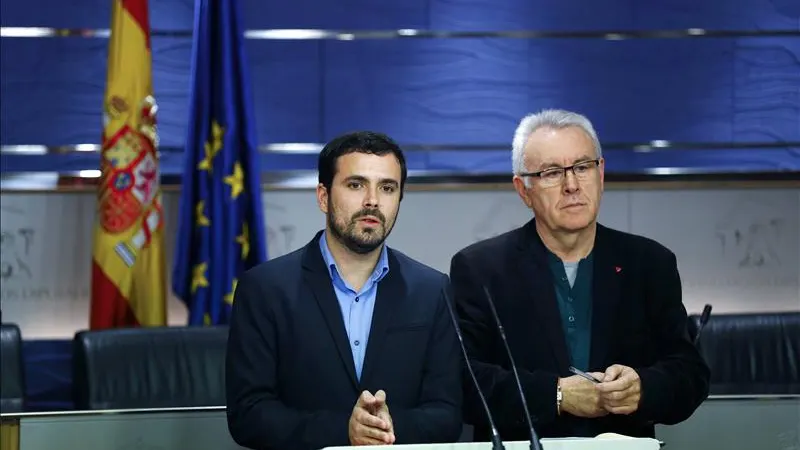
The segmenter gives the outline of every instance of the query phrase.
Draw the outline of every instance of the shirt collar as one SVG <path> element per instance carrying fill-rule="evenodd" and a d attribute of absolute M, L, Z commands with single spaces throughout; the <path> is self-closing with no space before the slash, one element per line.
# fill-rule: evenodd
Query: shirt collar
<path fill-rule="evenodd" d="M 319 244 L 323 259 L 331 277 L 334 281 L 338 278 L 341 279 L 338 268 L 327 244 L 327 232 L 323 232 L 319 240 Z M 389 272 L 388 253 L 387 245 L 384 243 L 376 266 L 370 278 L 372 281 L 377 282 L 381 280 Z"/>

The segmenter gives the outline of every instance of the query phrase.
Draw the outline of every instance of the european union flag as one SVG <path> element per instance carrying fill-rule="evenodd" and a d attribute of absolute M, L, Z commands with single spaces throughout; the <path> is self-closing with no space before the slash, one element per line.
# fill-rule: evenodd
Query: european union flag
<path fill-rule="evenodd" d="M 185 152 L 186 156 L 180 201 L 178 237 L 172 281 L 173 291 L 189 306 L 189 325 L 228 323 L 238 277 L 245 270 L 265 260 L 266 254 L 254 117 L 245 58 L 238 1 L 196 0 L 195 7 L 192 83 L 189 129 Z"/>

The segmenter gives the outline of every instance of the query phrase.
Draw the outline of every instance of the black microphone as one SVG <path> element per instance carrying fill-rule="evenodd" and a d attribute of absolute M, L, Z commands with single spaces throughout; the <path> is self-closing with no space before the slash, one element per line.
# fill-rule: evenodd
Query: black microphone
<path fill-rule="evenodd" d="M 460 347 L 466 363 L 467 368 L 473 383 L 476 389 L 491 428 L 491 438 L 493 450 L 506 450 L 503 444 L 489 408 L 487 401 L 481 389 L 471 364 L 464 342 L 462 332 L 448 293 L 448 289 L 444 288 L 444 298 L 454 327 L 459 340 Z"/>
<path fill-rule="evenodd" d="M 709 320 L 712 309 L 712 305 L 706 304 L 703 310 L 699 321 L 699 325 L 693 342 L 695 347 L 699 341 L 700 336 L 702 331 Z"/>
<path fill-rule="evenodd" d="M 523 407 L 526 420 L 529 427 L 530 435 L 530 450 L 542 450 L 541 444 L 532 422 L 528 406 L 521 383 L 516 366 L 506 338 L 504 329 L 501 323 L 499 316 L 496 311 L 495 306 L 490 293 L 487 287 L 483 286 L 484 291 L 492 313 L 496 322 L 498 330 L 504 345 L 512 370 Z"/>

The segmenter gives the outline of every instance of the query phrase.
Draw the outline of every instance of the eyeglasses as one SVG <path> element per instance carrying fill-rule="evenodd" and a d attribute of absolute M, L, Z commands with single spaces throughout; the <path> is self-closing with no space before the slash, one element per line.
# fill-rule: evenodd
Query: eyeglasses
<path fill-rule="evenodd" d="M 543 170 L 538 172 L 524 173 L 519 174 L 520 177 L 536 177 L 540 179 L 540 184 L 544 187 L 550 187 L 560 185 L 566 177 L 566 172 L 571 171 L 578 180 L 587 180 L 594 172 L 599 165 L 602 159 L 594 159 L 580 162 L 568 167 L 556 167 Z"/>

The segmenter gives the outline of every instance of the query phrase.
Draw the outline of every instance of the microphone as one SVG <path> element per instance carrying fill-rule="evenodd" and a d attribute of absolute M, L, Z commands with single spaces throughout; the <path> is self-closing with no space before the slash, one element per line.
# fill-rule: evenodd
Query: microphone
<path fill-rule="evenodd" d="M 505 449 L 494 421 L 486 399 L 481 389 L 473 369 L 465 346 L 461 329 L 449 296 L 447 287 L 444 288 L 444 297 L 451 319 L 457 335 L 462 353 L 465 359 L 466 365 L 471 378 L 472 382 L 476 389 L 491 429 L 492 450 L 505 450 Z"/>
<path fill-rule="evenodd" d="M 488 288 L 484 284 L 483 288 L 493 316 L 496 322 L 497 327 L 507 353 L 520 397 L 529 429 L 530 433 L 530 450 L 542 450 L 541 444 L 532 422 L 528 406 L 521 383 L 516 366 L 506 338 L 504 329 L 501 323 L 499 316 L 496 311 L 495 306 Z"/>
<path fill-rule="evenodd" d="M 699 323 L 698 329 L 693 342 L 695 347 L 699 341 L 700 336 L 702 331 L 709 320 L 712 309 L 712 305 L 706 304 L 703 310 L 700 318 Z"/>

